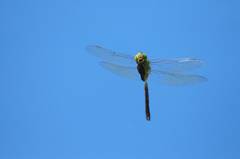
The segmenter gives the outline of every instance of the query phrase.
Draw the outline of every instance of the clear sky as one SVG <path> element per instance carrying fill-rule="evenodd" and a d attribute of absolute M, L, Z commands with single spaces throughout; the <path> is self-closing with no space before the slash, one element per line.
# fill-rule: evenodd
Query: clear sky
<path fill-rule="evenodd" d="M 240 159 L 240 103 L 239 99 L 240 81 L 239 47 L 240 39 L 240 2 L 236 0 L 203 0 L 199 1 L 189 0 L 150 0 L 146 1 L 132 0 L 113 1 L 109 0 L 57 0 L 0 0 L 0 159 L 7 159 L 143 159 Z M 207 64 L 197 72 L 207 77 L 209 81 L 199 85 L 180 87 L 171 87 L 156 83 L 149 83 L 152 118 L 151 122 L 145 121 L 143 84 L 140 80 L 134 81 L 119 77 L 101 68 L 98 64 L 98 59 L 89 55 L 85 50 L 85 46 L 90 44 L 98 44 L 111 49 L 134 55 L 139 50 L 145 51 L 150 57 L 169 58 L 187 56 L 204 59 Z"/>

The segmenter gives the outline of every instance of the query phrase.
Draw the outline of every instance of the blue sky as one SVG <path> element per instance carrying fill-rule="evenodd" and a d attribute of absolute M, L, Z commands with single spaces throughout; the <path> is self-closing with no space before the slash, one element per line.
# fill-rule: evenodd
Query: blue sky
<path fill-rule="evenodd" d="M 0 128 L 0 159 L 40 159 L 44 158 L 73 159 L 154 159 L 158 158 L 171 159 L 236 159 L 240 158 L 239 94 L 240 86 L 239 82 L 240 78 L 239 64 L 240 20 L 239 2 L 235 0 L 222 0 L 218 1 L 210 0 L 195 1 L 191 0 L 147 1 L 112 1 L 108 0 L 96 1 L 61 0 L 57 1 L 49 0 L 36 1 L 24 0 L 0 0 Z M 89 44 L 99 44 L 105 47 L 134 55 L 139 50 L 146 52 L 150 57 L 167 58 L 186 56 L 204 59 L 207 64 L 198 72 L 208 78 L 209 82 L 198 85 L 183 87 L 171 87 L 156 83 L 149 83 L 152 118 L 151 122 L 146 122 L 144 113 L 143 82 L 139 81 L 132 81 L 114 75 L 99 67 L 97 59 L 87 54 L 84 47 Z"/>

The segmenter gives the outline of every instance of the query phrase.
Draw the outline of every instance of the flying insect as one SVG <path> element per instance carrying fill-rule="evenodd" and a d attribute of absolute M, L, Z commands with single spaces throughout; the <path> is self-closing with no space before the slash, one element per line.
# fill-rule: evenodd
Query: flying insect
<path fill-rule="evenodd" d="M 102 47 L 98 45 L 90 45 L 85 48 L 89 53 L 100 58 L 102 60 L 100 64 L 103 68 L 116 74 L 122 76 L 129 78 L 139 79 L 144 82 L 145 102 L 145 108 L 146 120 L 150 122 L 151 116 L 149 102 L 148 79 L 152 76 L 156 77 L 161 82 L 170 85 L 182 85 L 200 83 L 208 80 L 206 77 L 200 75 L 186 74 L 187 71 L 193 70 L 202 66 L 203 62 L 202 60 L 188 57 L 168 59 L 149 59 L 145 53 L 140 51 L 134 56 L 118 52 Z"/>

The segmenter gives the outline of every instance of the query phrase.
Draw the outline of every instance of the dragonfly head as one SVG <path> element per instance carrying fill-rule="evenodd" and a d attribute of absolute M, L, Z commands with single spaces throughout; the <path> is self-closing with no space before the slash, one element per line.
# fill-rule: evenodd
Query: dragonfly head
<path fill-rule="evenodd" d="M 134 58 L 137 64 L 141 63 L 147 60 L 147 58 L 146 54 L 145 54 L 142 52 L 138 52 L 135 56 Z"/>

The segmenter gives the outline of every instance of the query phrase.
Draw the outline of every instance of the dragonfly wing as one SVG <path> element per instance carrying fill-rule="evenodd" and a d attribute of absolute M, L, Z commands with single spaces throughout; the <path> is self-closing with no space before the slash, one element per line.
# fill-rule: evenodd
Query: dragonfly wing
<path fill-rule="evenodd" d="M 202 60 L 186 57 L 185 58 L 181 58 L 167 59 L 159 59 L 151 60 L 151 65 L 152 69 L 163 70 L 161 71 L 176 72 L 181 72 L 190 71 L 200 67 L 203 65 L 203 61 Z"/>
<path fill-rule="evenodd" d="M 189 75 L 178 73 L 169 72 L 156 70 L 152 70 L 151 73 L 150 78 L 156 78 L 159 82 L 161 79 L 161 82 L 166 84 L 169 85 L 186 85 L 200 83 L 208 80 L 204 76 L 198 75 Z"/>
<path fill-rule="evenodd" d="M 125 77 L 131 79 L 135 79 L 133 80 L 138 79 L 139 81 L 140 77 L 140 76 L 137 71 L 137 68 L 133 67 L 131 67 L 123 66 L 107 62 L 100 62 L 100 65 L 105 69 L 117 75 L 119 75 L 123 77 Z"/>
<path fill-rule="evenodd" d="M 105 61 L 121 64 L 130 64 L 135 63 L 134 58 L 133 56 L 117 52 L 113 51 L 109 49 L 107 49 L 97 45 L 90 45 L 86 47 L 86 50 L 91 54 L 97 57 L 98 57 L 104 61 Z"/>

